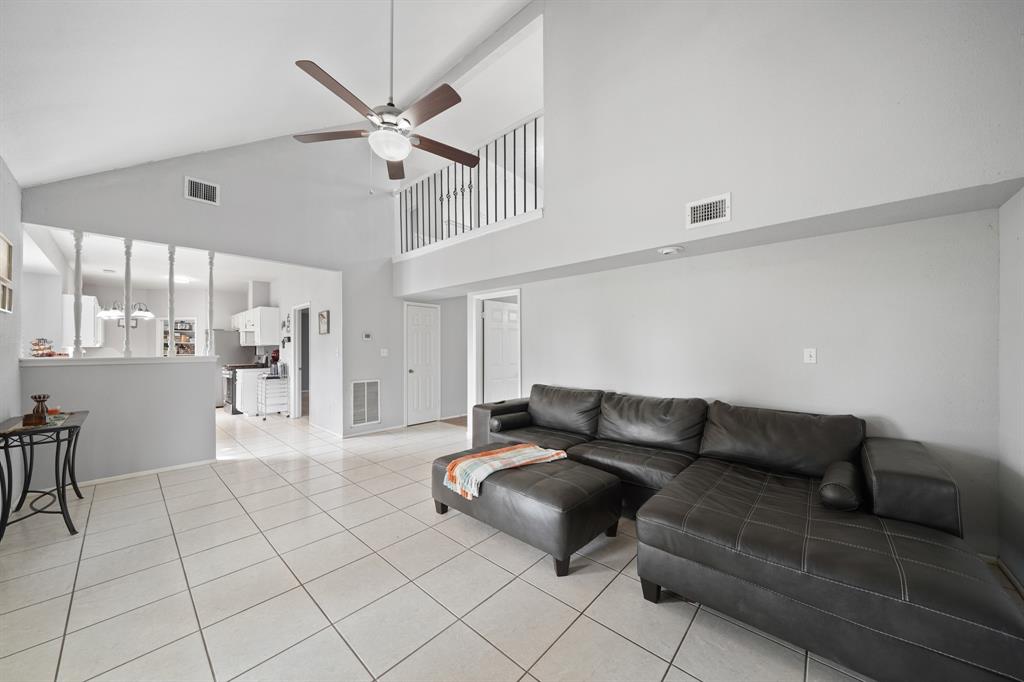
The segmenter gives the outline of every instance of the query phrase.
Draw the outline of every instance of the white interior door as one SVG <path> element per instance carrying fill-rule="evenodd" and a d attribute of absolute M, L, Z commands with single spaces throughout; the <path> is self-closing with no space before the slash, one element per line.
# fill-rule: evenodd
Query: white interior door
<path fill-rule="evenodd" d="M 484 403 L 520 397 L 520 327 L 519 304 L 494 300 L 483 300 L 483 381 Z"/>
<path fill-rule="evenodd" d="M 407 411 L 407 424 L 415 424 L 440 419 L 440 309 L 435 306 L 415 304 L 406 304 L 406 364 L 407 380 L 406 389 Z"/>

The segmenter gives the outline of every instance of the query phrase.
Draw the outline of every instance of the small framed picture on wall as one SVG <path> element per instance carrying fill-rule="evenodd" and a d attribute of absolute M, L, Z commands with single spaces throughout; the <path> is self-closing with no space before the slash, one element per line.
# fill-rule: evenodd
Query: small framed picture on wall
<path fill-rule="evenodd" d="M 14 251 L 12 242 L 0 233 L 0 312 L 5 312 L 10 313 L 13 311 L 14 285 L 13 279 Z"/>
<path fill-rule="evenodd" d="M 318 316 L 319 326 L 319 334 L 324 335 L 330 333 L 330 310 L 324 310 L 319 312 Z"/>

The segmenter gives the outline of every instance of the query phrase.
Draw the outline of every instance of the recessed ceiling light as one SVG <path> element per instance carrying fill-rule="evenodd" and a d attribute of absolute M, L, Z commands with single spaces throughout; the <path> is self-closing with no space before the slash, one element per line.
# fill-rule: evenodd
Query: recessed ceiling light
<path fill-rule="evenodd" d="M 657 251 L 660 255 L 664 256 L 668 256 L 675 255 L 682 253 L 685 249 L 681 246 L 673 245 L 659 248 Z"/>

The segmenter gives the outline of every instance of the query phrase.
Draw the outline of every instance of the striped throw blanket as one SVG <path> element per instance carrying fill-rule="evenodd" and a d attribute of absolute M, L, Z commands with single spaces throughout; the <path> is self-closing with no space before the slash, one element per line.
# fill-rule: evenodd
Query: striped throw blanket
<path fill-rule="evenodd" d="M 533 464 L 553 461 L 568 457 L 564 451 L 542 448 L 533 444 L 517 444 L 467 455 L 455 459 L 448 463 L 444 486 L 467 499 L 472 500 L 479 495 L 480 485 L 485 478 L 496 471 Z"/>

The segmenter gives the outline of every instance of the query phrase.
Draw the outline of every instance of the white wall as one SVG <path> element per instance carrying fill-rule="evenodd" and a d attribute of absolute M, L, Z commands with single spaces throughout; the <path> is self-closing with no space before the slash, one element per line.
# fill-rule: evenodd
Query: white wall
<path fill-rule="evenodd" d="M 1000 524 L 1000 556 L 1019 581 L 1024 581 L 1024 189 L 999 210 L 1000 251 L 999 372 L 999 441 L 1000 459 L 999 476 Z"/>
<path fill-rule="evenodd" d="M 21 321 L 21 353 L 27 358 L 30 354 L 31 341 L 36 338 L 46 338 L 53 341 L 55 349 L 59 349 L 62 341 L 62 304 L 63 282 L 61 276 L 56 274 L 34 273 L 23 272 L 19 286 L 20 290 L 20 303 L 25 309 Z"/>
<path fill-rule="evenodd" d="M 149 360 L 27 360 L 20 370 L 23 392 L 22 409 L 27 412 L 33 402 L 26 397 L 34 392 L 51 394 L 50 404 L 68 410 L 89 410 L 90 414 L 81 432 L 76 461 L 79 481 L 83 481 L 206 460 L 215 459 L 215 411 L 211 409 L 210 388 L 216 381 L 217 365 L 214 358 L 169 359 Z M 53 479 L 49 469 L 40 466 L 34 477 L 33 487 L 41 488 Z"/>
<path fill-rule="evenodd" d="M 967 537 L 977 550 L 994 554 L 998 545 L 996 524 L 998 245 L 995 211 L 986 211 L 802 240 L 532 284 L 522 286 L 524 391 L 537 382 L 618 390 L 660 396 L 696 396 L 750 405 L 825 413 L 852 413 L 868 420 L 869 434 L 920 439 L 949 466 L 963 490 Z M 817 348 L 817 365 L 802 364 L 802 348 Z"/>
<path fill-rule="evenodd" d="M 412 295 L 677 243 L 1024 177 L 1024 69 L 1019 36 L 1024 19 L 1024 3 L 978 0 L 971 2 L 548 2 L 544 4 L 545 207 L 543 219 L 396 264 L 396 295 Z M 691 231 L 684 230 L 685 202 L 732 191 L 732 222 Z"/>
<path fill-rule="evenodd" d="M 375 253 L 375 231 L 384 230 L 388 239 L 386 255 L 390 255 L 393 234 L 390 212 L 385 222 L 370 222 L 370 214 L 381 203 L 389 213 L 392 199 L 384 190 L 371 197 L 368 149 L 362 144 L 303 145 L 287 137 L 165 160 L 30 188 L 25 191 L 26 222 L 160 243 L 172 242 L 181 246 L 339 270 L 347 263 Z M 186 174 L 221 184 L 220 206 L 211 206 L 183 199 L 183 179 Z M 383 189 L 392 183 L 377 179 L 376 188 Z"/>
<path fill-rule="evenodd" d="M 14 244 L 14 270 L 15 292 L 14 309 L 12 313 L 0 313 L 0 418 L 4 419 L 22 414 L 22 392 L 18 364 L 20 354 L 22 305 L 21 294 L 22 235 L 21 212 L 21 190 L 4 161 L 0 157 L 0 232 Z M 10 483 L 17 490 L 21 480 L 21 465 L 15 460 Z"/>
<path fill-rule="evenodd" d="M 342 365 L 343 333 L 342 305 L 343 287 L 342 273 L 308 268 L 296 267 L 290 275 L 272 280 L 270 284 L 270 305 L 279 307 L 282 323 L 291 312 L 294 306 L 310 303 L 310 408 L 309 420 L 311 425 L 339 434 L 343 433 L 343 408 Z M 288 364 L 290 372 L 294 373 L 297 366 L 294 355 L 297 349 L 296 343 L 289 343 L 281 351 L 280 360 Z M 331 321 L 330 334 L 322 335 L 318 332 L 317 314 L 324 309 L 330 311 Z M 297 319 L 293 316 L 291 323 L 293 340 Z"/>
<path fill-rule="evenodd" d="M 460 416 L 466 414 L 467 396 L 467 306 L 465 296 L 439 301 L 441 312 L 441 411 L 442 417 Z"/>

